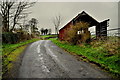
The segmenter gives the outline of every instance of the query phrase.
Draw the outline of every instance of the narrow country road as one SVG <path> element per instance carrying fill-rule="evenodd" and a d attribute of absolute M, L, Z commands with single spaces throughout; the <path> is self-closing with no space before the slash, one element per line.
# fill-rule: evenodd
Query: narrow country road
<path fill-rule="evenodd" d="M 108 77 L 105 73 L 101 71 L 96 68 L 95 68 L 89 64 L 81 61 L 77 61 L 77 59 L 73 56 L 64 51 L 51 42 L 52 41 L 46 40 L 42 40 L 35 42 L 30 45 L 25 52 L 24 55 L 21 66 L 20 67 L 19 74 L 19 78 L 108 78 Z"/>

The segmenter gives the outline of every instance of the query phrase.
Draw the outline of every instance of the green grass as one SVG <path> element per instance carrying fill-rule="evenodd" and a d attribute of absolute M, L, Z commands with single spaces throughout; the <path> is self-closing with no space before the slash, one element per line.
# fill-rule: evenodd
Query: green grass
<path fill-rule="evenodd" d="M 33 39 L 29 40 L 15 44 L 7 44 L 3 43 L 2 46 L 2 55 L 7 55 L 8 54 L 18 47 L 22 46 L 35 41 L 40 40 L 38 39 Z"/>
<path fill-rule="evenodd" d="M 115 76 L 118 77 L 120 76 L 120 54 L 118 53 L 111 56 L 106 56 L 109 54 L 105 48 L 101 46 L 95 47 L 93 47 L 90 45 L 85 44 L 85 46 L 73 45 L 71 45 L 65 42 L 62 42 L 57 39 L 50 39 L 48 40 L 52 40 L 55 44 L 64 49 L 68 51 L 69 52 L 74 53 L 78 55 L 82 55 L 86 57 L 88 57 L 86 58 L 90 61 L 92 61 L 96 63 L 100 64 L 101 67 L 107 71 L 108 71 Z"/>
<path fill-rule="evenodd" d="M 40 37 L 45 38 L 43 39 L 47 38 L 52 37 L 57 37 L 57 35 L 41 35 Z"/>
<path fill-rule="evenodd" d="M 22 46 L 18 48 L 11 52 L 11 54 L 6 57 L 8 58 L 5 58 L 2 64 L 3 64 L 3 72 L 4 74 L 7 70 L 9 72 L 14 65 L 13 62 L 16 62 L 19 58 L 20 55 L 26 47 L 26 45 L 25 45 L 23 46 Z"/>

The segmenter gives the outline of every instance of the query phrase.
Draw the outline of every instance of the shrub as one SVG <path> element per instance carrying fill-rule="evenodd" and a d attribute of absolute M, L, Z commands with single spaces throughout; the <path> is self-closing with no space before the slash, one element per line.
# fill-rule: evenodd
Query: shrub
<path fill-rule="evenodd" d="M 14 34 L 10 32 L 6 32 L 2 34 L 2 42 L 5 43 L 17 43 L 19 41 L 19 37 L 18 34 Z"/>
<path fill-rule="evenodd" d="M 80 23 L 76 23 L 76 25 L 71 25 L 69 29 L 66 29 L 66 36 L 65 41 L 69 41 L 68 42 L 75 45 L 76 44 L 86 43 L 87 41 L 87 44 L 90 40 L 90 32 L 88 31 L 89 23 L 85 22 L 78 22 Z M 80 32 L 78 35 L 78 30 Z"/>
<path fill-rule="evenodd" d="M 17 43 L 21 41 L 23 41 L 31 39 L 31 35 L 26 32 L 21 31 L 21 32 L 16 33 L 8 32 L 2 33 L 2 42 L 5 43 L 13 43 L 11 44 Z"/>

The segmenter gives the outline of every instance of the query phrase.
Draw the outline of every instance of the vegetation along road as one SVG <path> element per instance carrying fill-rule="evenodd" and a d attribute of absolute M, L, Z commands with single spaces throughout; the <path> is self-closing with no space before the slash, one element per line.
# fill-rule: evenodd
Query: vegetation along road
<path fill-rule="evenodd" d="M 23 53 L 25 54 L 23 58 L 21 66 L 20 65 L 19 76 L 17 77 L 22 78 L 109 78 L 109 76 L 104 72 L 92 66 L 88 63 L 80 61 L 77 61 L 74 56 L 71 55 L 64 51 L 54 44 L 49 40 L 39 40 L 41 41 L 37 41 L 28 46 L 25 52 Z"/>

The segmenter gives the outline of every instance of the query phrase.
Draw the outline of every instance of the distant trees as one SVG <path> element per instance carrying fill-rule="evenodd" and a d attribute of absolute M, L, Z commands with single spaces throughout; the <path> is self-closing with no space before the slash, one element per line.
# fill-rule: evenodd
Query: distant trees
<path fill-rule="evenodd" d="M 38 20 L 34 18 L 32 18 L 29 22 L 31 28 L 31 32 L 34 33 L 38 30 L 37 26 L 38 22 Z"/>
<path fill-rule="evenodd" d="M 41 35 L 44 35 L 44 28 L 41 28 L 40 33 L 41 31 Z"/>
<path fill-rule="evenodd" d="M 1 11 L 0 12 L 2 16 L 3 20 L 3 31 L 7 32 L 11 31 L 11 33 L 14 29 L 16 25 L 17 24 L 18 24 L 21 19 L 25 17 L 29 14 L 27 10 L 29 8 L 33 6 L 34 2 L 24 1 L 23 0 L 19 1 L 7 0 L 4 0 L 0 1 L 0 7 Z"/>
<path fill-rule="evenodd" d="M 46 36 L 48 33 L 48 29 L 45 29 L 44 32 Z"/>
<path fill-rule="evenodd" d="M 47 29 L 41 28 L 40 33 L 41 31 L 41 35 L 45 35 L 49 34 L 50 36 L 51 32 L 51 29 Z"/>

